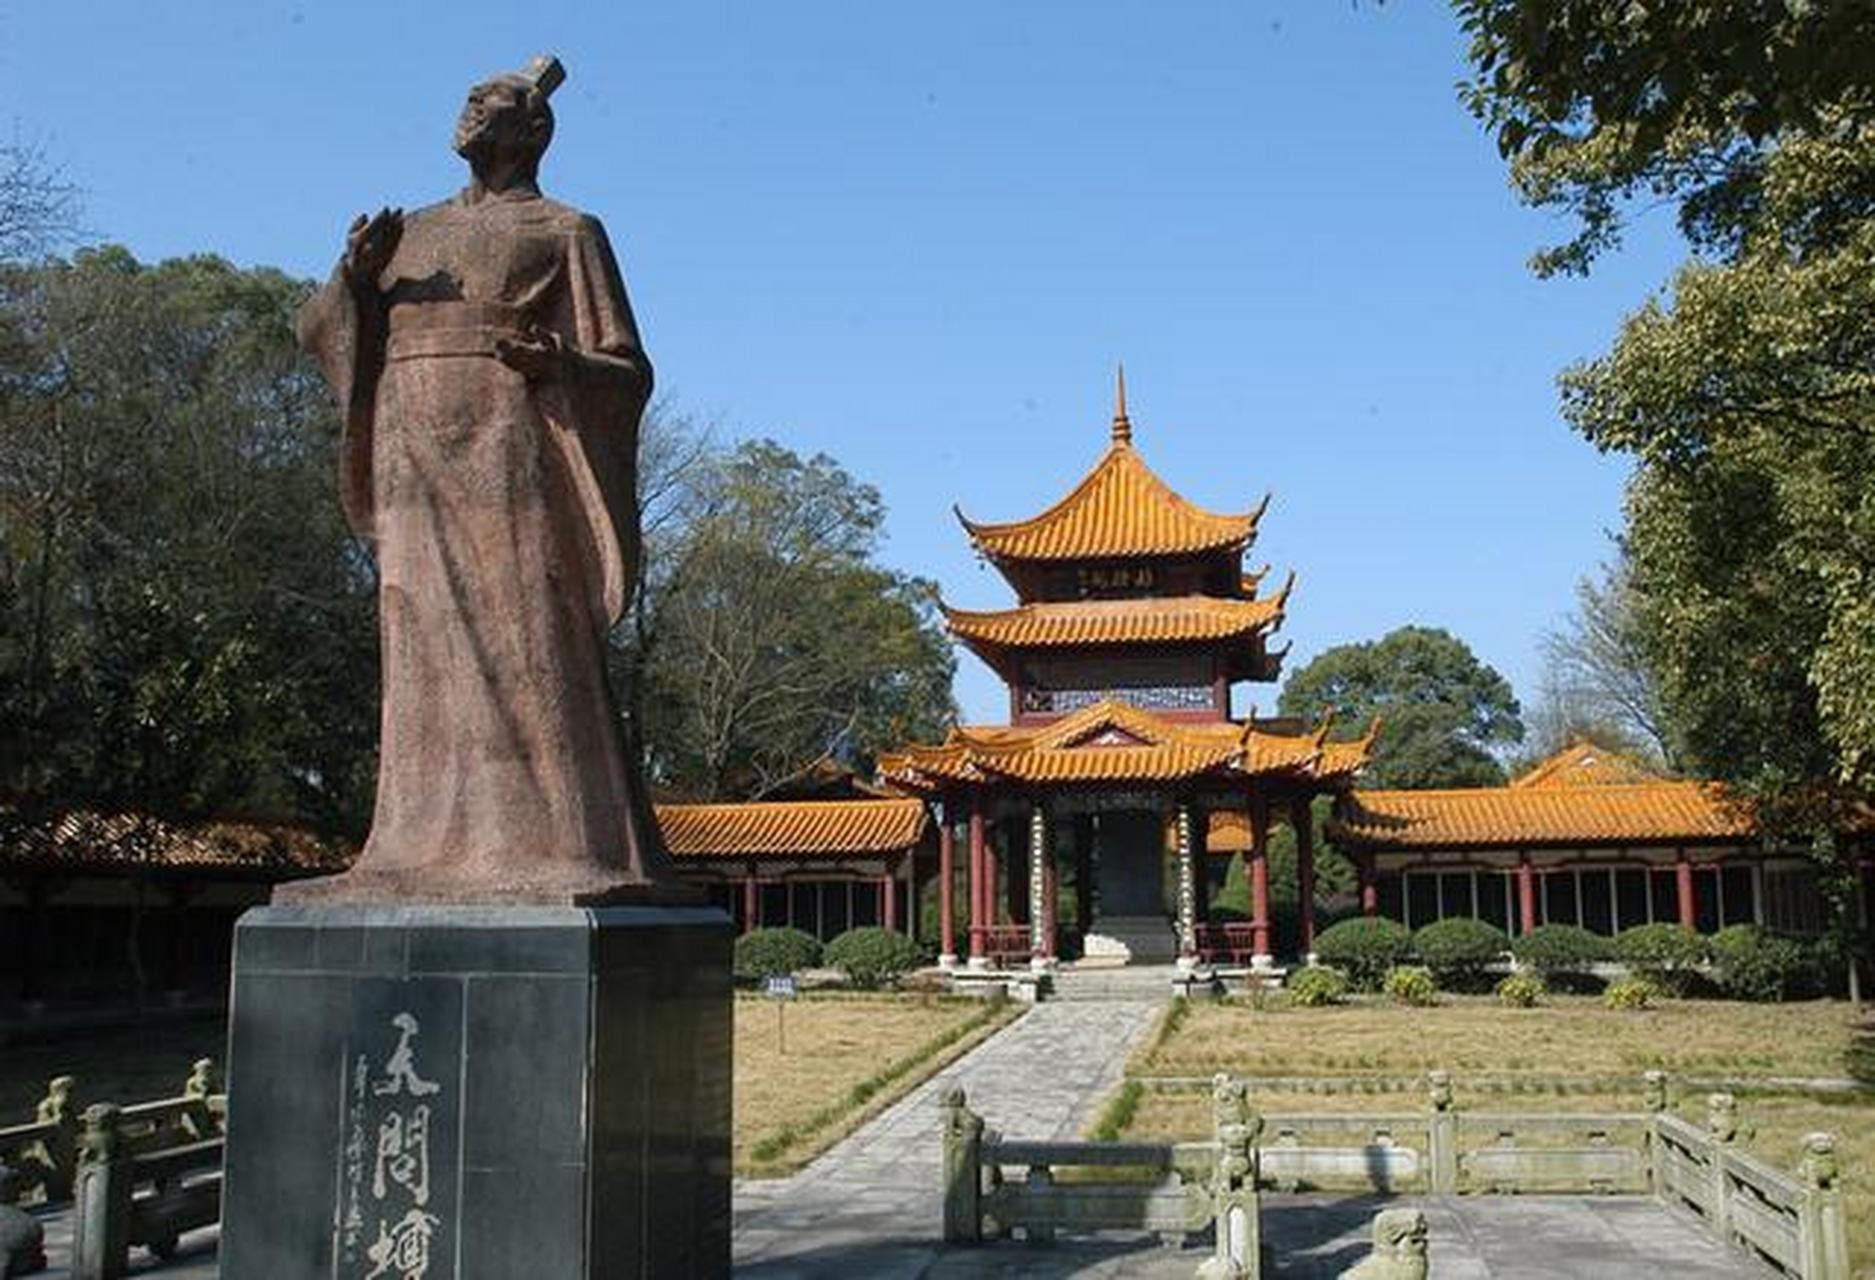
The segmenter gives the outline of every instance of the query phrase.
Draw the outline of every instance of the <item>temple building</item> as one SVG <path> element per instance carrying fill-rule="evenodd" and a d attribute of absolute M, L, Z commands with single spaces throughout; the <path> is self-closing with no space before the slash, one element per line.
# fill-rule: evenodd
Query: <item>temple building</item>
<path fill-rule="evenodd" d="M 1501 788 L 1407 791 L 1352 791 L 1342 799 L 1327 830 L 1363 870 L 1364 909 L 1416 927 L 1450 916 L 1480 917 L 1515 935 L 1547 923 L 1575 924 L 1605 935 L 1648 923 L 1675 923 L 1706 933 L 1731 924 L 1757 924 L 1785 932 L 1816 933 L 1823 924 L 1814 864 L 1807 858 L 1765 849 L 1750 815 L 1709 782 L 1666 778 L 1619 754 L 1579 742 Z"/>
<path fill-rule="evenodd" d="M 959 519 L 978 552 L 1003 575 L 1018 599 L 1014 607 L 989 613 L 944 608 L 949 630 L 1004 679 L 1010 692 L 1007 723 L 957 727 L 943 743 L 909 746 L 878 761 L 883 785 L 932 803 L 938 819 L 938 944 L 946 962 L 1026 959 L 1041 965 L 1065 953 L 1194 963 L 1207 951 L 1229 948 L 1259 959 L 1272 954 L 1267 841 L 1272 822 L 1289 822 L 1295 830 L 1303 903 L 1300 928 L 1304 947 L 1313 937 L 1313 797 L 1348 787 L 1371 742 L 1332 743 L 1325 726 L 1231 715 L 1231 690 L 1241 682 L 1276 680 L 1282 656 L 1267 643 L 1284 619 L 1295 578 L 1265 593 L 1262 572 L 1245 574 L 1243 562 L 1268 503 L 1229 515 L 1200 509 L 1177 494 L 1149 468 L 1135 447 L 1121 375 L 1107 449 L 1064 498 L 1032 518 L 1003 524 Z M 1251 911 L 1238 940 L 1215 936 L 1206 922 L 1211 827 L 1222 818 L 1247 828 Z M 969 925 L 963 938 L 957 928 L 958 850 L 963 850 Z M 1056 918 L 1062 900 L 1071 902 L 1072 921 Z"/>

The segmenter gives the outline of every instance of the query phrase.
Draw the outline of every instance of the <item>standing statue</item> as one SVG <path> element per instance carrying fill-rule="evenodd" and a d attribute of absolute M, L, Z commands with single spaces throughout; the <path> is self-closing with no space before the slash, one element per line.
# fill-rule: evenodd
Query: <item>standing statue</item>
<path fill-rule="evenodd" d="M 374 546 L 379 574 L 383 700 L 376 809 L 368 842 L 350 873 L 290 889 L 288 899 L 585 902 L 635 895 L 668 878 L 670 870 L 604 674 L 605 637 L 624 609 L 636 575 L 639 540 L 634 485 L 638 425 L 654 380 L 608 240 L 598 220 L 542 196 L 536 174 L 555 127 L 548 99 L 565 77 L 559 61 L 544 57 L 471 88 L 453 142 L 471 170 L 470 184 L 453 198 L 407 215 L 393 208 L 353 222 L 338 269 L 300 315 L 300 342 L 321 364 L 345 414 L 340 493 L 351 527 Z"/>

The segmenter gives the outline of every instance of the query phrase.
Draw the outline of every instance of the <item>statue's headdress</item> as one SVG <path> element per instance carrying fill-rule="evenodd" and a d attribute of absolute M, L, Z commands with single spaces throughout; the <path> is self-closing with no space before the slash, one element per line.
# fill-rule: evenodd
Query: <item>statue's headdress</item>
<path fill-rule="evenodd" d="M 542 100 L 549 98 L 566 79 L 566 72 L 561 62 L 553 55 L 542 54 L 535 57 L 517 74 L 517 78 L 527 83 Z"/>

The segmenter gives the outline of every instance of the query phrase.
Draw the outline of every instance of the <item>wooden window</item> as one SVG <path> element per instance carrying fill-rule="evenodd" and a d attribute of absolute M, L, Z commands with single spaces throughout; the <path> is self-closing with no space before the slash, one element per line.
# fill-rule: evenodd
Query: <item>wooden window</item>
<path fill-rule="evenodd" d="M 1577 876 L 1581 922 L 1584 927 L 1598 934 L 1612 935 L 1614 931 L 1612 871 L 1604 868 L 1580 869 Z"/>
<path fill-rule="evenodd" d="M 1735 864 L 1724 867 L 1721 872 L 1723 890 L 1722 897 L 1722 918 L 1725 925 L 1755 923 L 1757 919 L 1754 867 L 1748 864 Z"/>
<path fill-rule="evenodd" d="M 1544 904 L 1544 918 L 1546 923 L 1580 924 L 1575 871 L 1571 868 L 1543 873 L 1542 877 Z"/>
<path fill-rule="evenodd" d="M 1511 931 L 1510 920 L 1511 885 L 1510 878 L 1505 873 L 1489 870 L 1480 870 L 1476 875 L 1478 918 L 1507 931 Z"/>
<path fill-rule="evenodd" d="M 1648 873 L 1638 869 L 1625 868 L 1614 871 L 1615 927 L 1617 931 L 1648 923 L 1653 919 L 1648 906 Z"/>

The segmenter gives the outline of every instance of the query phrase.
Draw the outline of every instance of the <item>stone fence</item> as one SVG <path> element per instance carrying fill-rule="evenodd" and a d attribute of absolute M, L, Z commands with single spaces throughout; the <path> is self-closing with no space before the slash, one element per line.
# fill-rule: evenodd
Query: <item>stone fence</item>
<path fill-rule="evenodd" d="M 226 1096 L 213 1090 L 213 1061 L 205 1059 L 195 1062 L 179 1096 L 123 1106 L 98 1103 L 74 1118 L 71 1114 L 72 1077 L 54 1079 L 33 1123 L 0 1130 L 0 1203 L 74 1201 L 73 1280 L 113 1280 L 127 1273 L 129 1248 L 141 1245 L 162 1259 L 172 1255 L 183 1232 L 219 1221 Z"/>
<path fill-rule="evenodd" d="M 1699 1215 L 1713 1233 L 1789 1276 L 1810 1280 L 1849 1280 L 1846 1229 L 1833 1136 L 1809 1134 L 1794 1177 L 1736 1149 L 1736 1103 L 1729 1093 L 1712 1093 L 1704 1130 L 1667 1113 L 1667 1080 L 1659 1071 L 1645 1074 L 1643 1110 L 1522 1115 L 1465 1111 L 1454 1105 L 1451 1076 L 1437 1070 L 1428 1076 L 1425 1109 L 1392 1113 L 1259 1114 L 1250 1104 L 1246 1082 L 1219 1075 L 1212 1087 L 1214 1136 L 1210 1141 L 1173 1144 L 1009 1141 L 985 1129 L 957 1089 L 945 1091 L 945 1239 L 962 1242 L 998 1236 L 1049 1239 L 1059 1230 L 1137 1229 L 1180 1241 L 1233 1213 L 1240 1224 L 1222 1232 L 1206 1276 L 1256 1276 L 1258 1190 L 1326 1189 L 1442 1195 L 1532 1193 L 1648 1194 Z"/>

